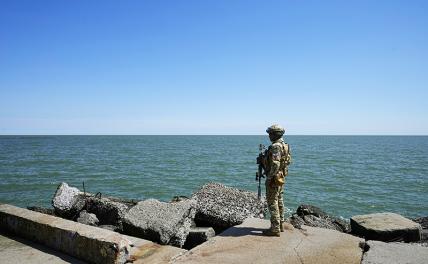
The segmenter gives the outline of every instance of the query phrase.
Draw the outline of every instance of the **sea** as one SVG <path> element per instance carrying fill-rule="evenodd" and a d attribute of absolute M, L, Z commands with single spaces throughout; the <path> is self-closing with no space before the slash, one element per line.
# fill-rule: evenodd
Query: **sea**
<path fill-rule="evenodd" d="M 50 207 L 52 197 L 58 185 L 63 182 L 83 190 L 83 183 L 87 192 L 138 200 L 153 198 L 167 202 L 177 195 L 190 196 L 206 183 L 215 182 L 248 191 L 257 192 L 258 182 L 254 179 L 257 169 L 256 158 L 259 152 L 259 144 L 269 145 L 268 136 L 143 136 L 0 136 L 0 202 L 22 207 L 31 206 Z M 288 214 L 293 213 L 300 204 L 309 204 L 317 206 L 330 214 L 347 219 L 354 215 L 388 211 L 398 213 L 408 217 L 428 216 L 428 136 L 303 136 L 291 135 L 284 138 L 291 146 L 292 159 L 285 185 L 285 202 Z M 262 181 L 262 189 L 264 195 L 264 185 Z"/>

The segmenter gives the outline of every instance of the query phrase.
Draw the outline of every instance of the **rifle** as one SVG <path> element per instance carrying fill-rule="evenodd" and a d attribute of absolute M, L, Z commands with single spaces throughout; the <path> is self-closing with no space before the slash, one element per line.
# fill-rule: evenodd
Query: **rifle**
<path fill-rule="evenodd" d="M 266 157 L 266 153 L 265 146 L 261 144 L 259 146 L 259 154 L 256 160 L 258 165 L 258 171 L 256 172 L 256 176 L 255 180 L 258 181 L 258 199 L 261 200 L 261 178 L 264 178 L 265 176 L 264 177 L 266 170 L 264 163 L 265 157 Z"/>

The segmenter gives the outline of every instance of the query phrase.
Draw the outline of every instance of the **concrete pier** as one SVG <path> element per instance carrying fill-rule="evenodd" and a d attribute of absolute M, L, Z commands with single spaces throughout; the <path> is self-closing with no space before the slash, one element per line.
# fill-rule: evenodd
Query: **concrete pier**
<path fill-rule="evenodd" d="M 262 236 L 262 231 L 270 226 L 269 220 L 250 218 L 240 225 L 228 229 L 224 232 L 211 239 L 207 242 L 194 248 L 179 258 L 175 260 L 174 264 L 183 263 L 233 263 L 237 264 L 256 263 L 276 263 L 299 264 L 303 263 L 312 264 L 360 264 L 363 252 L 359 244 L 365 241 L 360 238 L 356 237 L 333 230 L 303 226 L 303 230 L 294 229 L 291 225 L 287 225 L 287 230 L 281 234 L 281 237 L 270 237 Z"/>
<path fill-rule="evenodd" d="M 373 241 L 365 243 L 364 239 L 334 230 L 304 226 L 300 229 L 296 229 L 290 224 L 286 225 L 286 231 L 282 232 L 280 237 L 268 237 L 262 235 L 262 231 L 270 226 L 269 220 L 253 218 L 246 219 L 242 224 L 230 228 L 189 251 L 171 246 L 163 246 L 144 239 L 124 235 L 108 230 L 82 224 L 8 205 L 0 204 L 0 263 L 77 263 L 118 263 L 131 262 L 135 264 L 148 263 L 167 263 L 171 264 L 192 263 L 234 263 L 238 264 L 254 263 L 321 264 L 348 264 L 375 263 L 423 263 L 427 257 L 428 249 L 417 245 L 398 243 L 384 243 Z M 366 251 L 363 256 L 363 247 Z"/>

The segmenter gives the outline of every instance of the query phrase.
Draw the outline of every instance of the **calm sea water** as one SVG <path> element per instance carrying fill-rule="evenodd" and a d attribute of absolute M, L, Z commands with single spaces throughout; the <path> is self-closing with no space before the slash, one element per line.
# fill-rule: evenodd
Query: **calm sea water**
<path fill-rule="evenodd" d="M 23 207 L 30 205 L 48 206 L 58 184 L 64 181 L 81 189 L 84 180 L 87 192 L 98 192 L 119 197 L 137 199 L 155 198 L 166 201 L 177 195 L 189 196 L 206 182 L 218 182 L 231 186 L 257 192 L 255 174 L 257 167 L 255 163 L 259 143 L 269 144 L 267 136 L 0 136 L 0 202 L 9 203 Z M 288 136 L 285 140 L 291 144 L 293 160 L 287 180 L 285 192 L 286 206 L 293 211 L 300 203 L 308 203 L 319 206 L 329 213 L 347 218 L 356 214 L 389 211 L 412 217 L 428 215 L 428 137 L 424 136 Z"/>

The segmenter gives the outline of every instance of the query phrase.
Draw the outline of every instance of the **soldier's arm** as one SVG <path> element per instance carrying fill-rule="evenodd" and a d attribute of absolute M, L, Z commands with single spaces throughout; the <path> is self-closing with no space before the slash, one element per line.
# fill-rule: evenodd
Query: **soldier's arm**
<path fill-rule="evenodd" d="M 288 145 L 288 151 L 287 162 L 288 164 L 287 165 L 292 163 L 292 158 L 290 145 Z"/>
<path fill-rule="evenodd" d="M 271 178 L 273 177 L 279 172 L 281 155 L 281 146 L 273 144 L 271 150 L 270 154 L 272 157 L 272 161 L 270 165 L 269 173 L 268 177 Z"/>

